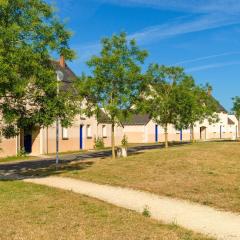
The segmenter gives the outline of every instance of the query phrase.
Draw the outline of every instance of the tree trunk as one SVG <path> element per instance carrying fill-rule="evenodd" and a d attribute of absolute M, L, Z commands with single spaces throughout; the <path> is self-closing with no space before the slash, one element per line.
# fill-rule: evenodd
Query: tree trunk
<path fill-rule="evenodd" d="M 112 158 L 115 159 L 115 128 L 114 130 L 115 125 L 116 124 L 112 123 L 111 132 L 111 138 L 112 152 Z"/>
<path fill-rule="evenodd" d="M 168 148 L 168 125 L 166 124 L 164 128 L 165 140 L 165 148 Z"/>
<path fill-rule="evenodd" d="M 195 126 L 191 125 L 191 141 L 193 144 L 195 140 L 194 131 L 194 127 Z"/>

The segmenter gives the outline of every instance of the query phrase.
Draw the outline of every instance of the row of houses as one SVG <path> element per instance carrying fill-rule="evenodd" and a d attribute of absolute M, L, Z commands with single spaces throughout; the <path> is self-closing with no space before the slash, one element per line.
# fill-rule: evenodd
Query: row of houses
<path fill-rule="evenodd" d="M 63 152 L 93 149 L 95 144 L 95 139 L 99 138 L 103 139 L 105 147 L 111 146 L 111 126 L 106 115 L 103 111 L 101 115 L 98 119 L 95 117 L 87 117 L 83 115 L 76 116 L 72 126 L 68 128 L 60 127 L 59 151 Z M 28 153 L 32 155 L 38 155 L 54 153 L 56 150 L 56 125 L 45 128 L 22 129 L 17 137 L 10 139 L 1 138 L 0 149 L 0 157 L 12 156 L 17 155 L 20 150 L 23 149 Z M 116 145 L 120 145 L 124 135 L 127 137 L 129 143 L 149 143 L 164 142 L 164 129 L 156 124 L 150 117 L 150 114 L 137 114 L 127 121 L 118 126 L 115 126 Z M 239 137 L 238 120 L 234 115 L 230 115 L 219 103 L 219 108 L 218 112 L 219 122 L 211 124 L 206 120 L 201 123 L 197 122 L 194 127 L 194 135 L 196 140 L 225 139 L 230 139 L 234 140 Z M 190 129 L 179 131 L 172 126 L 168 125 L 168 135 L 169 141 L 189 141 L 191 137 Z M 54 65 L 57 70 L 62 72 L 64 76 L 65 82 L 71 82 L 71 78 L 75 78 L 74 74 L 64 61 L 62 58 L 59 63 L 55 61 Z"/>

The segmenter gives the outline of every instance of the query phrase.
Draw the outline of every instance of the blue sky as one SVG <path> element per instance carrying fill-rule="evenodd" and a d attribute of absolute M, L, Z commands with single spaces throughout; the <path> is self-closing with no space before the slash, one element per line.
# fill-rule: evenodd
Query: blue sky
<path fill-rule="evenodd" d="M 101 38 L 107 36 L 124 31 L 132 38 L 136 39 L 141 48 L 148 50 L 150 55 L 146 62 L 145 68 L 150 63 L 155 62 L 168 65 L 179 65 L 184 67 L 187 73 L 192 74 L 198 84 L 210 83 L 213 87 L 213 95 L 230 111 L 233 104 L 231 98 L 240 94 L 240 0 L 60 0 L 54 1 L 48 0 L 56 5 L 58 9 L 57 14 L 63 19 L 67 21 L 67 26 L 74 34 L 71 40 L 71 46 L 77 53 L 77 59 L 69 64 L 76 73 L 88 72 L 85 62 L 94 54 L 98 54 L 100 47 L 99 43 Z"/>

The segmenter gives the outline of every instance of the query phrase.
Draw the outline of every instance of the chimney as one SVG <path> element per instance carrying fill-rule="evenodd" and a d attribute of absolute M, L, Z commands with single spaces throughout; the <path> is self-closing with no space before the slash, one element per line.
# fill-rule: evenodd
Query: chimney
<path fill-rule="evenodd" d="M 207 90 L 207 92 L 208 96 L 212 96 L 212 87 L 210 85 Z"/>
<path fill-rule="evenodd" d="M 60 60 L 59 62 L 61 67 L 64 68 L 65 68 L 65 60 L 64 56 L 61 55 Z"/>

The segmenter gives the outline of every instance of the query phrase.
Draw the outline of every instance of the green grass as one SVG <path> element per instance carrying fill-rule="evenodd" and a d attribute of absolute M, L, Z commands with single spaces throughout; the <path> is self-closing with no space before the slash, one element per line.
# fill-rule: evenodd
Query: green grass
<path fill-rule="evenodd" d="M 37 185 L 14 181 L 0 181 L 0 239 L 5 240 L 11 239 L 32 240 L 36 240 L 40 239 L 51 240 L 59 239 L 74 240 L 78 239 L 85 240 L 144 240 L 152 240 L 156 239 L 167 240 L 206 240 L 210 238 L 182 229 L 174 224 L 170 225 L 166 225 L 131 211 L 120 208 L 92 199 L 73 193 Z"/>
<path fill-rule="evenodd" d="M 23 161 L 34 160 L 38 159 L 37 157 L 29 156 L 8 156 L 10 157 L 0 158 L 0 163 L 14 162 Z"/>

